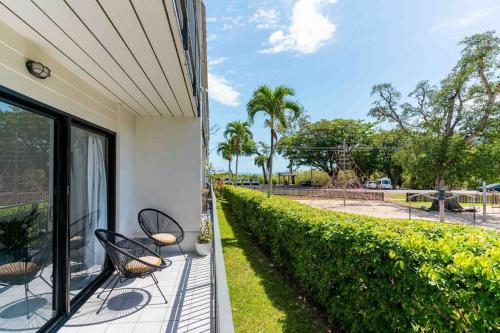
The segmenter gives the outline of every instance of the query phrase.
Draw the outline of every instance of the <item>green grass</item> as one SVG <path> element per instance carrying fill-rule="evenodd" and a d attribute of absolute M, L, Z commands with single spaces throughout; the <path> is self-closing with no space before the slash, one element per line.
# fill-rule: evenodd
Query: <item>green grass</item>
<path fill-rule="evenodd" d="M 223 201 L 219 201 L 217 206 L 224 256 L 225 267 L 227 276 L 234 323 L 236 332 L 299 332 L 303 333 L 312 332 L 326 332 L 330 331 L 318 311 L 304 300 L 299 294 L 296 287 L 281 270 L 274 266 L 273 262 L 264 254 L 250 235 L 231 214 L 228 205 Z"/>

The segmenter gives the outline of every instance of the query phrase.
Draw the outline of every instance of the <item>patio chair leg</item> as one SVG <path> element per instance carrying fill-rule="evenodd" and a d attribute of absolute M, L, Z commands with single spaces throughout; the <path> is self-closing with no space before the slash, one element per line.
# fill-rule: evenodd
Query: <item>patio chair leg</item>
<path fill-rule="evenodd" d="M 116 279 L 115 283 L 114 283 L 112 288 L 109 292 L 107 296 L 103 302 L 100 307 L 97 311 L 96 314 L 100 314 L 99 313 L 104 305 L 108 299 L 110 295 L 114 289 L 117 283 L 120 279 Z"/>
<path fill-rule="evenodd" d="M 165 304 L 169 303 L 168 302 L 165 297 L 158 284 L 158 281 L 152 272 L 151 275 L 151 276 L 160 293 L 164 299 L 165 300 Z"/>
<path fill-rule="evenodd" d="M 106 285 L 97 296 L 97 298 L 100 298 L 101 295 L 105 290 L 114 280 L 114 279 L 118 277 L 118 274 L 114 275 L 113 277 Z"/>
<path fill-rule="evenodd" d="M 187 261 L 187 258 L 184 252 L 180 246 L 179 242 L 178 244 L 177 244 L 180 250 L 186 261 Z"/>

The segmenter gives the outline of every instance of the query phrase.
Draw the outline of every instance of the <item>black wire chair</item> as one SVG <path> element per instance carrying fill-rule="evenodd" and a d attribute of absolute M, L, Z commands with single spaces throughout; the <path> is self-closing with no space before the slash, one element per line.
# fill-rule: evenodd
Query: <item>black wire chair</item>
<path fill-rule="evenodd" d="M 166 303 L 168 303 L 158 284 L 158 280 L 153 273 L 163 270 L 167 266 L 165 261 L 153 251 L 141 244 L 120 234 L 110 231 L 102 229 L 96 229 L 95 235 L 104 248 L 112 263 L 117 272 L 99 294 L 98 298 L 111 283 L 115 281 L 111 289 L 98 310 L 96 314 L 100 312 L 119 280 L 121 282 L 127 279 L 132 278 L 146 278 L 150 275 Z"/>
<path fill-rule="evenodd" d="M 184 232 L 182 228 L 174 219 L 163 212 L 152 208 L 147 208 L 140 211 L 138 215 L 138 221 L 141 228 L 152 241 L 155 246 L 156 251 L 161 255 L 161 248 L 167 246 L 177 245 L 185 259 L 187 260 L 186 256 L 180 245 L 184 238 Z"/>
<path fill-rule="evenodd" d="M 44 268 L 50 263 L 50 256 L 52 252 L 52 236 L 51 232 L 40 232 L 38 235 L 27 240 L 23 246 L 16 248 L 9 248 L 0 250 L 0 258 L 14 258 L 14 260 L 8 260 L 9 262 L 0 265 L 0 285 L 9 286 L 15 285 L 24 286 L 26 308 L 26 318 L 29 319 L 31 315 L 29 300 L 29 293 L 38 298 L 39 296 L 32 293 L 28 285 L 37 278 L 43 280 L 51 289 L 52 285 L 42 276 Z"/>

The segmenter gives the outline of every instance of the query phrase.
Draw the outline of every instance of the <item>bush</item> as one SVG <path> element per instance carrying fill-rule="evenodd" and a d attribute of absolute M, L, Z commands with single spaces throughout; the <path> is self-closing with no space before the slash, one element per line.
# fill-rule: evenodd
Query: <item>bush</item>
<path fill-rule="evenodd" d="M 232 211 L 239 221 L 248 227 L 262 245 L 284 269 L 294 276 L 314 301 L 324 308 L 331 323 L 340 330 L 352 332 L 405 332 L 494 331 L 500 329 L 500 302 L 498 294 L 500 290 L 500 237 L 496 231 L 465 226 L 418 221 L 373 218 L 316 209 L 281 197 L 266 198 L 265 194 L 247 189 L 226 187 L 224 195 Z"/>
<path fill-rule="evenodd" d="M 313 170 L 312 175 L 312 179 L 318 186 L 325 186 L 329 181 L 331 177 L 325 172 L 323 171 L 317 170 Z M 304 181 L 306 181 L 311 180 L 311 172 L 309 171 L 299 171 L 297 172 L 296 173 L 296 183 L 299 184 Z"/>

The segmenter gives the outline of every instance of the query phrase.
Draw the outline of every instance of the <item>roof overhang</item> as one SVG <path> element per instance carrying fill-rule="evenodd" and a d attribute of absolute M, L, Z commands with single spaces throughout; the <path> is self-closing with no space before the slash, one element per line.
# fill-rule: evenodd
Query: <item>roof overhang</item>
<path fill-rule="evenodd" d="M 41 0 L 23 1 L 15 0 L 0 0 L 0 20 L 31 41 L 43 51 L 108 97 L 114 102 L 122 105 L 139 116 L 184 117 L 197 117 L 197 112 L 191 84 L 188 78 L 181 36 L 173 3 L 165 0 L 133 0 L 129 1 L 115 0 L 84 1 L 78 0 L 51 1 Z"/>

